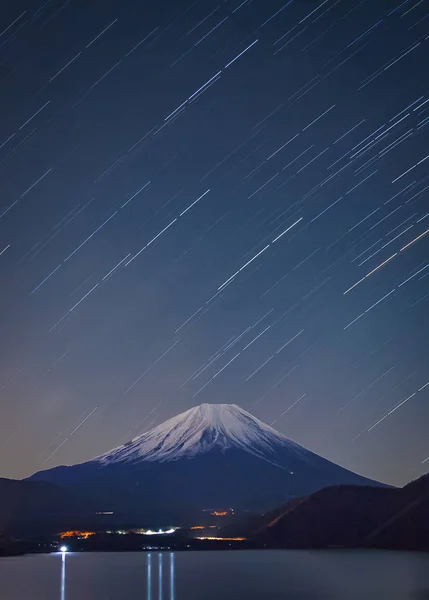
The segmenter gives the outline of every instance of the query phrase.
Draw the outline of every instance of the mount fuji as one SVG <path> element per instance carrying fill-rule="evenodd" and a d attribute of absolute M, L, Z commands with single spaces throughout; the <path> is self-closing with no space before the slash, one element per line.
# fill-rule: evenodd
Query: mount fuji
<path fill-rule="evenodd" d="M 167 521 L 192 519 L 203 510 L 232 508 L 236 511 L 264 511 L 280 505 L 296 497 L 307 495 L 327 486 L 347 484 L 364 485 L 381 485 L 339 466 L 299 445 L 234 404 L 202 404 L 174 417 L 127 443 L 87 462 L 70 466 L 62 466 L 39 472 L 30 477 L 29 481 L 52 484 L 71 491 L 97 512 L 109 512 L 130 522 Z"/>

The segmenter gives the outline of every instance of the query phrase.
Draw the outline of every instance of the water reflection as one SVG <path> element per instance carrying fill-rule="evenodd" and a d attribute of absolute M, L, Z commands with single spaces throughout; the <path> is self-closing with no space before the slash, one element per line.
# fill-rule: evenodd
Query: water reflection
<path fill-rule="evenodd" d="M 204 588 L 204 600 L 276 600 L 280 598 L 317 600 L 429 600 L 429 573 L 427 557 L 424 553 L 399 553 L 354 551 L 346 552 L 304 552 L 281 552 L 269 551 L 214 553 L 195 552 L 178 554 L 167 551 L 160 553 L 157 549 L 150 552 L 111 553 L 107 552 L 83 553 L 54 553 L 50 561 L 43 555 L 35 555 L 29 558 L 0 559 L 0 599 L 31 600 L 38 598 L 45 600 L 94 600 L 106 598 L 126 600 L 175 600 L 183 595 L 189 600 L 200 600 Z"/>
<path fill-rule="evenodd" d="M 62 558 L 61 579 L 61 587 L 60 600 L 65 600 L 65 578 L 66 560 L 66 556 L 65 552 L 62 552 Z"/>
<path fill-rule="evenodd" d="M 149 552 L 146 556 L 147 570 L 147 600 L 154 600 L 157 592 L 158 600 L 175 600 L 175 555 L 173 552 L 169 553 L 169 570 L 164 571 L 164 553 L 159 552 L 157 556 L 157 565 L 158 577 L 156 580 L 156 573 L 151 572 L 155 569 L 152 553 Z M 153 578 L 157 584 L 157 587 L 155 582 L 154 596 L 152 596 L 153 587 L 152 582 Z M 168 578 L 168 572 L 169 574 L 169 581 Z"/>
<path fill-rule="evenodd" d="M 151 585 L 152 565 L 152 557 L 151 553 L 148 553 L 147 556 L 147 600 L 151 600 Z"/>
<path fill-rule="evenodd" d="M 175 554 L 171 551 L 167 557 L 166 553 L 158 552 L 156 557 L 151 551 L 146 554 L 146 585 L 147 587 L 146 600 L 175 600 Z M 60 593 L 60 600 L 66 600 L 66 552 L 61 552 L 61 570 Z M 164 570 L 164 558 L 167 563 Z M 156 577 L 156 573 L 153 569 L 157 570 L 158 577 Z"/>
<path fill-rule="evenodd" d="M 170 553 L 170 600 L 174 600 L 174 579 L 175 561 L 175 557 L 174 553 Z"/>
<path fill-rule="evenodd" d="M 162 600 L 162 574 L 163 560 L 163 556 L 161 552 L 159 552 L 158 555 L 158 596 L 159 600 Z"/>

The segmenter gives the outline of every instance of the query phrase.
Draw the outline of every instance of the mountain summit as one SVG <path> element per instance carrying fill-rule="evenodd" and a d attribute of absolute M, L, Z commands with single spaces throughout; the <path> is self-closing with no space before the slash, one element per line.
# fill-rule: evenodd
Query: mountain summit
<path fill-rule="evenodd" d="M 225 452 L 231 449 L 239 449 L 271 462 L 272 451 L 279 445 L 299 453 L 301 447 L 235 404 L 201 404 L 168 420 L 133 440 L 95 459 L 105 465 L 123 461 L 171 461 L 188 458 L 217 449 Z"/>
<path fill-rule="evenodd" d="M 83 498 L 94 511 L 108 511 L 137 524 L 159 522 L 180 522 L 195 520 L 207 508 L 233 508 L 237 510 L 263 511 L 280 505 L 296 497 L 307 495 L 327 486 L 344 484 L 373 485 L 377 484 L 345 469 L 302 447 L 234 404 L 202 404 L 172 418 L 125 444 L 85 463 L 59 467 L 37 473 L 29 479 L 58 485 Z"/>

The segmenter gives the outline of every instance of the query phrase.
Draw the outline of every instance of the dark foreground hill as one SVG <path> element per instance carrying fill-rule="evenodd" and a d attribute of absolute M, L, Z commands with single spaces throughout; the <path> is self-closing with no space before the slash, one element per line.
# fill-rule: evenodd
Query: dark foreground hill
<path fill-rule="evenodd" d="M 359 486 L 339 486 L 329 487 L 313 494 L 293 501 L 267 516 L 267 522 L 256 532 L 255 537 L 271 546 L 291 548 L 364 547 L 415 550 L 429 549 L 429 474 L 401 488 L 383 488 Z"/>
<path fill-rule="evenodd" d="M 42 482 L 22 481 L 0 478 L 0 534 L 16 533 L 20 534 L 44 532 L 47 526 L 49 530 L 57 530 L 72 519 L 79 520 L 84 514 L 86 509 L 79 499 L 70 491 L 50 483 Z"/>

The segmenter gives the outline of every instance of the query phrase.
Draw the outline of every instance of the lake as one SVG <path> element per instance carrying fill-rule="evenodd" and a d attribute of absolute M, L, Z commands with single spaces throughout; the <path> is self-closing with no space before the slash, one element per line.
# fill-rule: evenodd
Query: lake
<path fill-rule="evenodd" d="M 101 553 L 75 553 L 26 556 L 0 559 L 0 600 L 242 600 L 313 599 L 348 600 L 429 600 L 429 554 L 403 553 L 368 551 L 248 551 Z"/>

